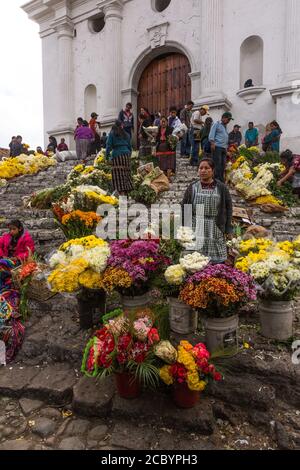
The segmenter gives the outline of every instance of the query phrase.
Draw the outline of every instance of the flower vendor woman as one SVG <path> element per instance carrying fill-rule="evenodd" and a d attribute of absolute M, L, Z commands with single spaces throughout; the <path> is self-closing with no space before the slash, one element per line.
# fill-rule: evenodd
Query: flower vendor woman
<path fill-rule="evenodd" d="M 8 224 L 9 233 L 5 233 L 0 239 L 0 258 L 7 258 L 15 260 L 20 262 L 25 260 L 29 255 L 29 254 L 34 252 L 34 243 L 32 238 L 28 232 L 24 230 L 22 222 L 18 220 L 13 220 Z"/>
<path fill-rule="evenodd" d="M 200 162 L 199 173 L 199 180 L 190 185 L 186 191 L 184 198 L 181 205 L 192 205 L 193 219 L 193 227 L 196 232 L 196 250 L 210 258 L 212 263 L 216 264 L 225 262 L 227 258 L 226 236 L 231 236 L 232 232 L 232 200 L 227 186 L 214 178 L 214 163 L 210 158 L 205 158 Z"/>
<path fill-rule="evenodd" d="M 173 128 L 168 126 L 168 122 L 166 117 L 162 117 L 157 137 L 157 147 L 156 147 L 159 166 L 161 170 L 165 172 L 168 177 L 170 173 L 175 173 L 176 169 L 176 153 L 172 150 L 170 146 L 169 139 L 173 132 Z"/>
<path fill-rule="evenodd" d="M 122 122 L 117 120 L 112 128 L 107 141 L 106 152 L 107 158 L 112 161 L 112 181 L 114 190 L 118 191 L 119 195 L 125 195 L 133 189 L 133 187 L 131 175 L 130 162 L 132 147 L 130 138 L 123 128 Z"/>
<path fill-rule="evenodd" d="M 282 164 L 284 165 L 285 169 L 281 175 L 278 182 L 276 183 L 279 188 L 287 182 L 291 183 L 293 188 L 293 192 L 300 197 L 300 155 L 295 155 L 289 150 L 285 150 L 287 151 L 282 152 L 280 156 Z"/>

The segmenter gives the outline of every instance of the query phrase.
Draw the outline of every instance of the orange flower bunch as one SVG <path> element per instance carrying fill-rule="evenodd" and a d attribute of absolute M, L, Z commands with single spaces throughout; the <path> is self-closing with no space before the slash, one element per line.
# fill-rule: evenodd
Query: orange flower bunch
<path fill-rule="evenodd" d="M 191 306 L 192 308 L 205 309 L 208 307 L 211 302 L 216 301 L 220 305 L 227 307 L 231 304 L 237 303 L 241 301 L 242 294 L 231 284 L 226 281 L 227 280 L 212 277 L 211 278 L 204 280 L 199 283 L 187 283 L 180 293 L 180 300 Z"/>
<path fill-rule="evenodd" d="M 36 271 L 37 271 L 38 267 L 37 263 L 35 262 L 30 262 L 26 264 L 25 264 L 22 266 L 18 277 L 20 281 L 24 280 L 26 278 Z"/>
<path fill-rule="evenodd" d="M 85 212 L 78 210 L 74 211 L 73 211 L 69 214 L 63 216 L 62 219 L 62 223 L 63 225 L 67 225 L 70 221 L 75 221 L 75 222 L 79 219 L 88 228 L 93 228 L 100 222 L 101 218 L 102 217 L 98 216 L 95 212 Z"/>
<path fill-rule="evenodd" d="M 126 289 L 131 287 L 132 283 L 132 280 L 128 273 L 124 269 L 111 267 L 106 269 L 103 275 L 102 282 L 102 288 L 108 292 L 112 292 L 116 288 L 122 288 Z"/>

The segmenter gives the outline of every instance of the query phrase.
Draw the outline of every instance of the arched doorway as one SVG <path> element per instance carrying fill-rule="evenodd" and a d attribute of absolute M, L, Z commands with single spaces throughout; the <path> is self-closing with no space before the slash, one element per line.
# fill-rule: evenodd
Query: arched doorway
<path fill-rule="evenodd" d="M 138 85 L 138 111 L 142 107 L 148 108 L 151 113 L 160 112 L 164 115 L 168 115 L 169 107 L 174 105 L 178 109 L 182 109 L 186 103 L 191 99 L 191 81 L 189 75 L 191 68 L 188 58 L 184 55 L 179 53 L 170 53 L 162 55 L 155 59 L 147 66 L 143 72 Z"/>

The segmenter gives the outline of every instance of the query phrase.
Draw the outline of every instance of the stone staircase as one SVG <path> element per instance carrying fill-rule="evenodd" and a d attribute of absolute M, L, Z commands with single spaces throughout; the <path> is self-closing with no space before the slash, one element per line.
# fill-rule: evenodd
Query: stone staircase
<path fill-rule="evenodd" d="M 8 220 L 19 219 L 23 221 L 24 225 L 30 232 L 33 237 L 36 244 L 37 252 L 41 255 L 45 255 L 58 246 L 64 239 L 62 232 L 57 227 L 54 221 L 52 214 L 49 210 L 41 210 L 25 208 L 23 204 L 23 197 L 28 196 L 37 191 L 65 183 L 67 175 L 75 165 L 77 161 L 71 160 L 72 161 L 60 162 L 54 167 L 52 167 L 35 175 L 26 175 L 10 180 L 5 187 L 0 189 L 1 204 L 0 219 L 0 235 L 6 230 Z"/>
<path fill-rule="evenodd" d="M 292 208 L 287 212 L 283 214 L 279 213 L 271 214 L 267 214 L 263 212 L 257 207 L 251 207 L 242 197 L 237 194 L 235 190 L 230 190 L 234 206 L 242 207 L 251 211 L 252 213 L 252 220 L 258 225 L 260 225 L 266 228 L 270 231 L 270 235 L 279 241 L 286 240 L 291 240 L 300 234 L 300 205 Z M 170 191 L 162 194 L 160 198 L 160 203 L 174 204 L 182 201 L 185 191 L 190 184 L 197 179 L 197 168 L 190 166 L 188 159 L 177 157 L 177 172 L 176 176 L 171 184 Z"/>

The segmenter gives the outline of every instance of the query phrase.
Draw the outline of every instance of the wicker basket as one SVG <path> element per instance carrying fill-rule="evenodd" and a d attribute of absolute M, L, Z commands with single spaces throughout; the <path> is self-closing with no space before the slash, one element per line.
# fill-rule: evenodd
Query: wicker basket
<path fill-rule="evenodd" d="M 28 299 L 38 301 L 46 301 L 50 299 L 56 295 L 56 293 L 51 292 L 48 286 L 47 280 L 43 277 L 39 278 L 40 273 L 34 273 L 29 283 L 27 291 L 27 295 Z M 13 282 L 16 289 L 20 290 L 23 284 L 20 282 L 18 274 L 21 269 L 21 266 L 11 271 Z M 39 265 L 43 268 L 47 268 L 47 265 Z"/>

